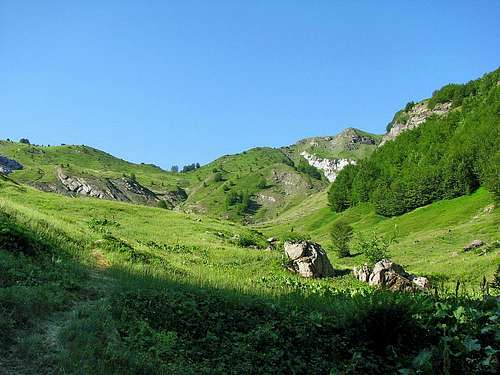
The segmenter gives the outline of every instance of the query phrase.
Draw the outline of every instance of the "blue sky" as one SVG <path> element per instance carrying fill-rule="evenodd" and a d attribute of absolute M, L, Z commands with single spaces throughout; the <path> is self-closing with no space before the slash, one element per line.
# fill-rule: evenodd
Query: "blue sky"
<path fill-rule="evenodd" d="M 156 163 L 165 168 L 192 162 L 206 163 L 224 154 L 234 153 L 256 146 L 282 146 L 308 136 L 335 134 L 349 125 L 381 134 L 395 112 L 407 102 L 430 96 L 433 90 L 447 83 L 468 81 L 498 67 L 500 62 L 500 1 L 339 1 L 247 0 L 83 1 L 1 0 L 0 8 L 0 138 L 18 139 L 25 136 L 37 144 L 75 143 L 91 145 L 132 161 Z"/>

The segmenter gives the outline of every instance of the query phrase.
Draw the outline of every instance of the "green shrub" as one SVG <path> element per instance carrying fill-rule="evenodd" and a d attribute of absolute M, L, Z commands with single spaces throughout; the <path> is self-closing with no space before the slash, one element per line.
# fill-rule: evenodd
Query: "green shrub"
<path fill-rule="evenodd" d="M 349 247 L 349 243 L 353 235 L 353 229 L 351 225 L 344 221 L 340 220 L 333 224 L 330 234 L 333 246 L 339 257 L 347 257 L 351 255 Z"/>
<path fill-rule="evenodd" d="M 372 232 L 373 233 L 366 234 L 358 233 L 356 236 L 356 243 L 355 245 L 356 249 L 364 255 L 369 263 L 373 265 L 374 264 L 382 260 L 390 257 L 388 247 L 392 244 L 394 240 L 385 238 L 377 235 L 376 233 Z"/>
<path fill-rule="evenodd" d="M 164 200 L 160 200 L 157 204 L 157 206 L 158 208 L 167 209 L 169 208 L 167 204 Z"/>

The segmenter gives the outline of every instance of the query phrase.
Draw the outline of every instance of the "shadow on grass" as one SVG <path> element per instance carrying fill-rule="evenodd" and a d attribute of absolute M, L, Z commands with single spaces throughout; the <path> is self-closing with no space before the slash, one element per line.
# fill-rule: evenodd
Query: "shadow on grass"
<path fill-rule="evenodd" d="M 38 298 L 41 304 L 46 298 L 45 314 L 72 308 L 51 340 L 58 340 L 51 353 L 41 353 L 37 361 L 48 361 L 65 373 L 152 374 L 270 374 L 393 373 L 406 364 L 410 366 L 413 358 L 439 338 L 439 331 L 428 329 L 412 317 L 420 315 L 433 315 L 433 296 L 373 291 L 363 294 L 353 294 L 348 291 L 326 296 L 318 295 L 307 296 L 298 292 L 266 295 L 264 291 L 254 293 L 211 285 L 207 282 L 190 280 L 188 276 L 168 276 L 149 266 L 136 264 L 114 266 L 104 271 L 98 271 L 69 259 L 81 242 L 41 223 L 21 223 L 15 216 L 4 215 L 1 222 L 2 228 L 13 229 L 26 241 L 41 245 L 31 256 L 32 269 L 19 269 L 18 276 L 22 281 L 39 274 L 31 272 L 43 263 L 42 274 L 53 274 L 53 279 L 26 282 L 22 289 L 2 288 L 12 292 L 0 294 L 0 310 L 11 316 L 21 316 L 22 320 L 14 321 L 11 333 L 21 326 L 25 328 L 41 317 L 40 311 L 32 308 L 30 302 L 39 292 L 38 285 L 48 285 L 47 293 Z M 108 284 L 91 300 L 84 292 L 85 280 L 60 269 L 57 262 L 44 262 L 60 253 L 68 266 L 77 266 L 88 272 L 99 272 Z M 451 312 L 456 304 L 467 303 L 471 306 L 481 306 L 481 301 L 449 300 Z M 468 369 L 458 359 L 450 371 L 459 374 Z M 22 261 L 26 260 L 22 252 L 9 251 Z M 46 339 L 42 337 L 38 343 L 40 347 Z M 77 308 L 77 302 L 87 300 Z M 344 275 L 351 271 L 340 270 Z"/>

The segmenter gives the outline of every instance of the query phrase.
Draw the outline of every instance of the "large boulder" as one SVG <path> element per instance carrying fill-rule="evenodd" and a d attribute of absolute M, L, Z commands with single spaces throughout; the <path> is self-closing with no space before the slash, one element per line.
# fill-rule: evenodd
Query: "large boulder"
<path fill-rule="evenodd" d="M 362 281 L 367 282 L 371 285 L 385 288 L 396 291 L 412 291 L 426 289 L 430 286 L 427 278 L 414 276 L 406 272 L 401 265 L 395 263 L 388 259 L 384 259 L 376 263 L 372 269 L 366 265 L 354 268 L 353 272 L 356 278 Z"/>
<path fill-rule="evenodd" d="M 313 278 L 330 277 L 334 275 L 334 270 L 328 258 L 326 253 L 319 244 L 307 241 L 302 241 L 298 242 L 285 242 L 284 247 L 285 253 L 289 259 L 287 267 L 290 270 L 297 273 L 301 276 L 307 278 Z"/>

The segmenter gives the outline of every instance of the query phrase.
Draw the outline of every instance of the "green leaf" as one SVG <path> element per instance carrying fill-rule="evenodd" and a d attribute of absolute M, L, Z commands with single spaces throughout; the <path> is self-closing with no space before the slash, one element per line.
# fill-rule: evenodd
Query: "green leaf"
<path fill-rule="evenodd" d="M 476 339 L 466 338 L 463 343 L 467 352 L 478 351 L 481 349 L 481 344 L 480 346 L 479 340 Z"/>

